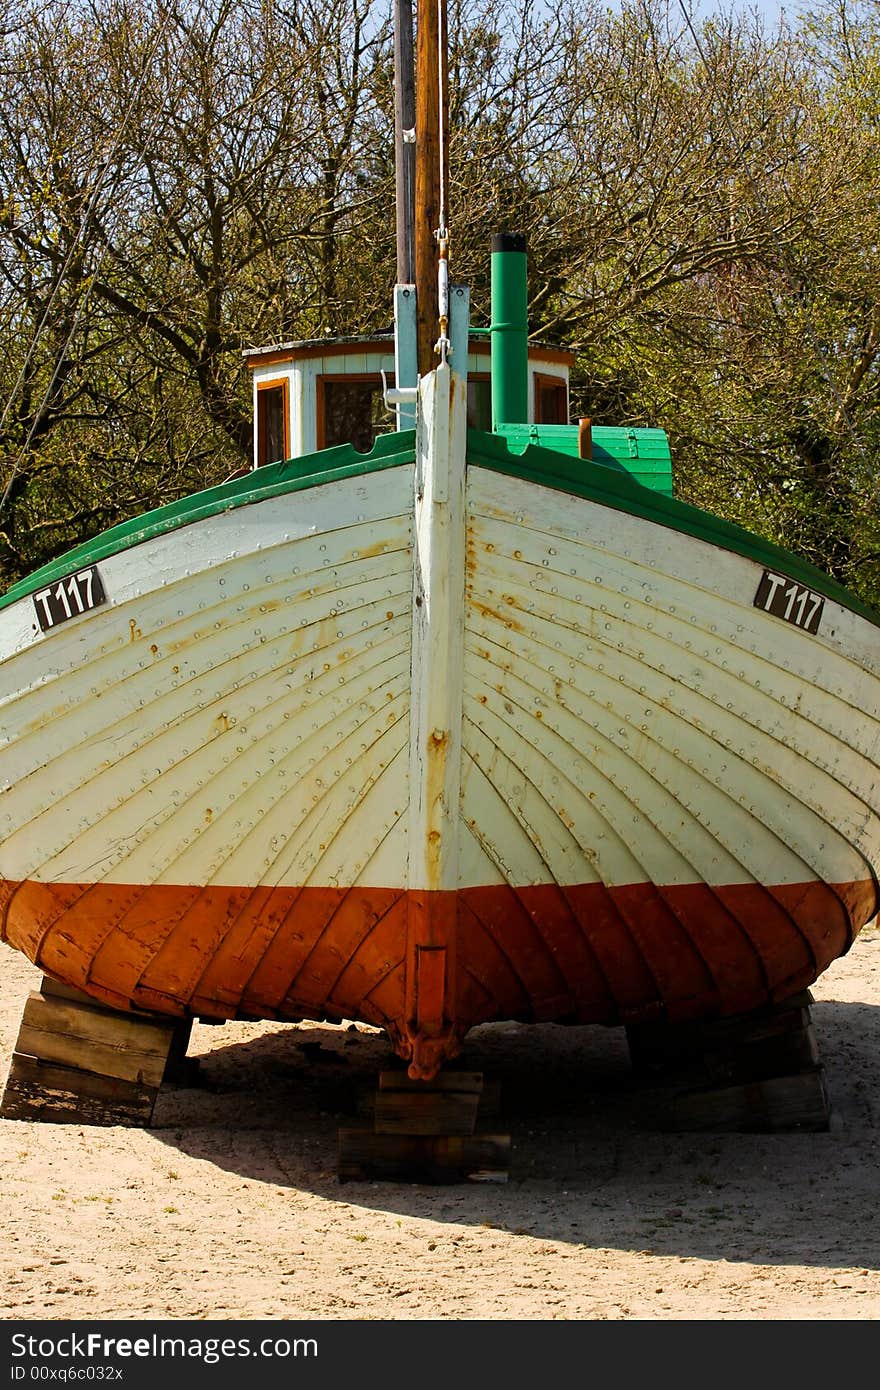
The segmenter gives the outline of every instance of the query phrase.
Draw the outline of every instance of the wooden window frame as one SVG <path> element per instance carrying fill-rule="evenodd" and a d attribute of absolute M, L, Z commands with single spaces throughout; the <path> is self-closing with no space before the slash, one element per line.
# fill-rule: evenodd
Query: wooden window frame
<path fill-rule="evenodd" d="M 548 387 L 557 389 L 562 388 L 565 394 L 565 419 L 560 423 L 568 423 L 569 400 L 568 393 L 568 386 L 565 377 L 550 373 L 534 371 L 533 376 L 533 412 L 535 423 L 558 423 L 538 420 L 538 409 L 541 390 Z"/>
<path fill-rule="evenodd" d="M 319 373 L 316 377 L 316 446 L 319 451 L 326 447 L 325 399 L 325 383 L 370 384 L 381 391 L 383 386 L 380 368 L 372 372 L 340 373 Z M 386 370 L 385 375 L 388 386 L 392 388 L 395 384 L 395 374 Z"/>
<path fill-rule="evenodd" d="M 492 418 L 491 386 L 492 378 L 491 371 L 475 370 L 477 371 L 468 371 L 467 378 L 467 383 L 485 384 L 489 384 L 489 398 L 490 418 L 489 429 L 491 432 Z"/>
<path fill-rule="evenodd" d="M 283 417 L 283 450 L 282 461 L 291 457 L 290 424 L 290 380 L 288 376 L 256 382 L 257 398 L 256 421 L 257 440 L 256 467 L 266 466 L 269 461 L 265 457 L 267 443 L 264 417 L 264 413 L 261 409 L 260 394 L 272 390 L 282 389 Z"/>

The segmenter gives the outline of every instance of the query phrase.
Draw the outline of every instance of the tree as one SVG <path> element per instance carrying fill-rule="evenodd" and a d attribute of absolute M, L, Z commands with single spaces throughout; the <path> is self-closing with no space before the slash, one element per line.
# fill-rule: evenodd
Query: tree
<path fill-rule="evenodd" d="M 354 120 L 339 129 L 332 80 L 317 81 L 316 71 L 337 72 L 347 29 L 363 27 L 357 0 L 289 21 L 269 4 L 230 0 L 179 8 L 120 0 L 107 8 L 54 10 L 34 4 L 7 43 L 0 133 L 4 157 L 0 185 L 1 270 L 6 287 L 7 410 L 3 438 L 7 461 L 2 542 L 8 579 L 112 520 L 221 478 L 251 453 L 250 392 L 241 349 L 256 340 L 317 332 L 329 316 L 336 223 L 352 213 L 342 185 L 351 164 Z M 343 88 L 350 112 L 360 113 L 364 81 Z M 378 41 L 360 40 L 361 63 Z"/>
<path fill-rule="evenodd" d="M 711 18 L 698 30 L 671 24 L 660 6 L 637 2 L 602 22 L 570 25 L 567 73 L 595 74 L 579 103 L 565 86 L 559 108 L 567 111 L 568 158 L 582 170 L 576 201 L 565 214 L 578 229 L 582 247 L 565 249 L 565 284 L 545 322 L 580 347 L 577 411 L 597 418 L 664 425 L 672 437 L 680 492 L 797 550 L 869 596 L 878 597 L 878 579 L 863 564 L 871 534 L 867 465 L 876 432 L 876 200 L 869 195 L 878 154 L 874 126 L 853 108 L 856 90 L 864 108 L 866 82 L 828 83 L 825 44 L 782 26 L 769 38 L 755 18 Z M 861 29 L 858 52 L 877 51 L 877 32 Z"/>

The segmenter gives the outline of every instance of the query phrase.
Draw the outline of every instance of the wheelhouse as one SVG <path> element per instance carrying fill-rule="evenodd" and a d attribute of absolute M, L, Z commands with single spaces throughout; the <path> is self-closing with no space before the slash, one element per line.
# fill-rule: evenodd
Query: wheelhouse
<path fill-rule="evenodd" d="M 253 467 L 304 455 L 338 444 L 350 444 L 362 452 L 369 452 L 377 435 L 395 429 L 395 415 L 385 404 L 382 372 L 389 387 L 395 384 L 395 359 L 393 334 L 294 342 L 246 351 L 245 356 L 253 374 L 254 438 Z M 563 349 L 535 343 L 528 348 L 528 394 L 529 424 L 562 425 L 569 424 L 569 373 L 575 354 Z M 491 430 L 490 344 L 487 336 L 471 333 L 468 346 L 468 425 L 473 428 Z"/>

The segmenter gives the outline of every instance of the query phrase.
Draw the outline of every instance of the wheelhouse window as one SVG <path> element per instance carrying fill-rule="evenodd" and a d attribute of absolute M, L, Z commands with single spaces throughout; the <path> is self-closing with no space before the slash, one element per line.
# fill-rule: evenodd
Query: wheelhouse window
<path fill-rule="evenodd" d="M 287 380 L 258 384 L 257 391 L 257 462 L 259 466 L 285 460 L 290 456 L 289 432 L 288 387 Z"/>
<path fill-rule="evenodd" d="M 360 377 L 341 377 L 323 376 L 318 379 L 318 448 L 350 443 L 359 452 L 369 452 L 377 436 L 394 428 L 394 414 L 388 411 L 384 402 L 382 381 L 378 373 Z"/>
<path fill-rule="evenodd" d="M 568 424 L 567 388 L 564 379 L 554 376 L 535 373 L 535 424 Z"/>
<path fill-rule="evenodd" d="M 489 374 L 469 374 L 467 381 L 467 427 L 491 432 L 492 424 L 491 399 L 491 379 Z"/>

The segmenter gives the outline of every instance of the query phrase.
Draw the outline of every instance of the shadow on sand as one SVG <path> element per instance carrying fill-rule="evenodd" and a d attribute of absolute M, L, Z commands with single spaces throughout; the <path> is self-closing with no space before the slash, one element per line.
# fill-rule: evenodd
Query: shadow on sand
<path fill-rule="evenodd" d="M 164 1088 L 156 1107 L 153 1132 L 157 1140 L 250 1180 L 305 1191 L 350 1206 L 482 1226 L 579 1245 L 715 1260 L 873 1269 L 880 1267 L 880 1228 L 876 1199 L 880 1132 L 880 1007 L 831 1000 L 814 1003 L 812 1014 L 832 1106 L 831 1128 L 825 1133 L 757 1134 L 662 1134 L 647 1129 L 644 1087 L 633 1078 L 623 1029 L 548 1025 L 489 1024 L 471 1031 L 459 1065 L 500 1082 L 502 1115 L 485 1127 L 513 1138 L 509 1182 L 494 1186 L 467 1183 L 436 1186 L 390 1182 L 339 1182 L 336 1175 L 336 1131 L 357 1121 L 358 1097 L 376 1088 L 378 1070 L 395 1065 L 384 1034 L 351 1026 L 297 1025 L 232 1045 L 223 1044 L 223 1029 L 198 1028 L 193 1048 L 201 1054 L 202 1083 L 195 1088 Z"/>

